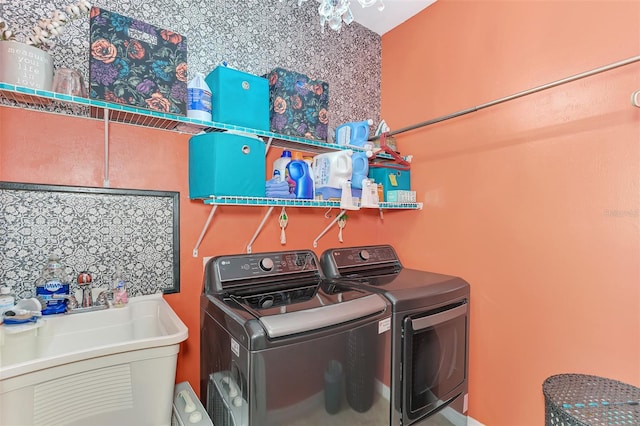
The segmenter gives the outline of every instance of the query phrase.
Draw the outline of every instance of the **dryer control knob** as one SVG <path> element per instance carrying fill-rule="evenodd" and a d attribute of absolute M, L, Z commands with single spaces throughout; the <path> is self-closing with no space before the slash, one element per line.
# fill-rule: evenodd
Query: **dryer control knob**
<path fill-rule="evenodd" d="M 365 249 L 364 249 L 359 252 L 359 257 L 363 260 L 369 260 L 370 256 L 369 252 Z"/>
<path fill-rule="evenodd" d="M 270 258 L 263 258 L 262 260 L 261 258 L 259 265 L 262 270 L 267 271 L 267 272 L 272 270 L 274 266 L 274 263 L 272 259 Z"/>

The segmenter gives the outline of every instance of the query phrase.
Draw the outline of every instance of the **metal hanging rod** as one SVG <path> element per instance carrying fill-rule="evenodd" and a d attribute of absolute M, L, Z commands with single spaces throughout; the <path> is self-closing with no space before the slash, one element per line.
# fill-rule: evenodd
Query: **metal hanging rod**
<path fill-rule="evenodd" d="M 389 132 L 387 135 L 391 136 L 434 124 L 464 115 L 505 102 L 531 94 L 551 88 L 580 79 L 640 61 L 640 56 L 636 56 L 585 72 L 546 84 L 508 96 L 470 108 L 446 115 Z"/>

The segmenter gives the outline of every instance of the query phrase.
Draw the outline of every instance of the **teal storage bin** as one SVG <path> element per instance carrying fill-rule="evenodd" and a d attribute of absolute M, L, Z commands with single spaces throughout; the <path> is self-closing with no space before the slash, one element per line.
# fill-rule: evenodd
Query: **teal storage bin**
<path fill-rule="evenodd" d="M 269 130 L 269 87 L 267 79 L 231 68 L 219 66 L 209 73 L 205 80 L 212 93 L 212 121 L 261 130 Z"/>
<path fill-rule="evenodd" d="M 207 133 L 192 136 L 189 141 L 189 198 L 194 199 L 204 199 L 213 196 L 232 196 L 265 197 L 266 170 L 265 157 L 265 145 L 260 139 L 228 133 Z"/>
<path fill-rule="evenodd" d="M 368 177 L 375 180 L 376 184 L 381 183 L 383 184 L 384 194 L 384 201 L 388 201 L 388 191 L 401 190 L 410 190 L 410 170 L 400 170 L 389 167 L 373 167 L 369 166 Z"/>

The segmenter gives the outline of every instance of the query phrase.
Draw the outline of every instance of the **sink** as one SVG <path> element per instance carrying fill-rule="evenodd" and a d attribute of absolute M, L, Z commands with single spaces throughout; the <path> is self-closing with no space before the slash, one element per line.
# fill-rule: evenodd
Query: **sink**
<path fill-rule="evenodd" d="M 130 297 L 128 306 L 71 315 L 66 314 L 46 316 L 34 324 L 0 325 L 0 424 L 9 426 L 38 425 L 170 425 L 177 356 L 181 344 L 188 336 L 187 328 L 161 295 Z"/>

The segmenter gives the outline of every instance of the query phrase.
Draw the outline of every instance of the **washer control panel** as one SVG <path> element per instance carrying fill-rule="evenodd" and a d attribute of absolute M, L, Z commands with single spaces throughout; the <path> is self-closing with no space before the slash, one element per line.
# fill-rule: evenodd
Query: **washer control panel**
<path fill-rule="evenodd" d="M 242 279 L 265 278 L 275 275 L 305 273 L 314 272 L 319 275 L 318 259 L 312 251 L 301 250 L 303 251 L 261 253 L 252 254 L 222 256 L 212 259 L 215 263 L 215 267 L 217 271 L 217 278 L 221 283 L 240 280 Z"/>

